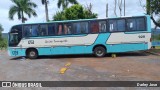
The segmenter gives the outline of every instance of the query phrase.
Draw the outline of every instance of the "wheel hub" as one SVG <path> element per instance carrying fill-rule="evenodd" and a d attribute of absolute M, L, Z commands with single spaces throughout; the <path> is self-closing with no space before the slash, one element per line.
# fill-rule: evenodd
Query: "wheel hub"
<path fill-rule="evenodd" d="M 30 56 L 35 56 L 35 52 L 31 51 L 33 52 L 30 52 Z"/>

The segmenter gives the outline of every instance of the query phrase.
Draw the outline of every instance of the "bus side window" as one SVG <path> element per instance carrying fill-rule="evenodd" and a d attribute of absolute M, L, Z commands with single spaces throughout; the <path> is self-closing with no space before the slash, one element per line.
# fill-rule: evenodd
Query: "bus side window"
<path fill-rule="evenodd" d="M 81 29 L 80 24 L 81 23 L 73 23 L 73 26 L 74 34 L 80 34 L 81 32 L 81 30 L 79 29 Z"/>
<path fill-rule="evenodd" d="M 136 29 L 136 20 L 134 19 L 128 19 L 127 22 L 127 27 L 128 31 L 135 31 Z"/>
<path fill-rule="evenodd" d="M 40 25 L 39 31 L 39 35 L 42 36 L 46 36 L 47 34 L 47 25 Z"/>
<path fill-rule="evenodd" d="M 64 24 L 63 26 L 64 30 L 64 34 L 72 34 L 72 28 L 71 24 Z"/>
<path fill-rule="evenodd" d="M 106 21 L 100 21 L 99 24 L 99 32 L 106 32 Z"/>
<path fill-rule="evenodd" d="M 97 21 L 92 21 L 91 24 L 91 33 L 98 33 L 99 31 L 99 25 Z"/>
<path fill-rule="evenodd" d="M 55 29 L 55 25 L 53 24 L 49 24 L 48 27 L 48 35 L 52 36 L 56 34 Z"/>
<path fill-rule="evenodd" d="M 57 31 L 58 29 L 57 33 L 58 35 L 62 35 L 63 33 L 63 29 L 62 24 L 58 24 L 58 25 L 57 29 L 58 27 Z"/>
<path fill-rule="evenodd" d="M 38 25 L 32 25 L 31 37 L 32 36 L 38 36 Z"/>
<path fill-rule="evenodd" d="M 88 22 L 81 22 L 81 34 L 85 34 L 88 33 Z"/>
<path fill-rule="evenodd" d="M 74 34 L 85 34 L 89 32 L 88 27 L 88 22 L 80 22 L 76 23 L 73 23 L 73 26 Z"/>
<path fill-rule="evenodd" d="M 109 20 L 109 30 L 110 32 L 114 32 L 117 31 L 117 24 L 116 20 Z"/>
<path fill-rule="evenodd" d="M 31 25 L 27 25 L 25 26 L 24 27 L 24 31 L 23 29 L 24 33 L 24 37 L 28 37 L 31 36 L 31 32 L 32 30 Z"/>
<path fill-rule="evenodd" d="M 125 20 L 123 19 L 119 19 L 121 20 L 117 20 L 117 27 L 118 31 L 125 31 Z"/>

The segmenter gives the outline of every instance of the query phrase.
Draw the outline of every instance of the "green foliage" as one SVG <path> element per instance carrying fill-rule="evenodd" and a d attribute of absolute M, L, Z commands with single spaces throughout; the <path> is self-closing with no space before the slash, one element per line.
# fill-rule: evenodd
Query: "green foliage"
<path fill-rule="evenodd" d="M 53 16 L 54 20 L 58 21 L 62 20 L 66 20 L 66 18 L 64 12 L 57 12 L 56 15 Z"/>
<path fill-rule="evenodd" d="M 150 15 L 150 8 L 151 10 L 150 4 L 151 4 L 150 0 L 146 0 L 146 13 Z"/>
<path fill-rule="evenodd" d="M 146 0 L 146 10 L 147 14 L 151 15 L 154 14 L 159 14 L 160 12 L 160 0 Z"/>
<path fill-rule="evenodd" d="M 0 49 L 8 48 L 7 47 L 7 39 L 3 39 L 2 37 L 2 33 L 3 29 L 2 25 L 0 23 Z"/>
<path fill-rule="evenodd" d="M 147 9 L 148 10 L 150 10 L 150 13 L 153 14 L 160 14 L 160 0 L 147 0 L 148 3 L 149 4 L 150 4 L 150 8 L 148 4 L 148 6 Z"/>
<path fill-rule="evenodd" d="M 160 0 L 146 0 L 146 10 L 147 14 L 151 15 L 151 18 L 156 27 L 154 28 L 159 27 L 160 27 L 160 22 L 159 24 L 160 20 L 159 18 L 157 21 L 156 21 L 153 16 L 154 15 L 160 15 Z"/>
<path fill-rule="evenodd" d="M 152 35 L 153 42 L 154 41 L 160 41 L 160 35 Z"/>
<path fill-rule="evenodd" d="M 85 17 L 84 12 L 84 10 L 82 6 L 77 4 L 78 5 L 74 5 L 69 8 L 65 9 L 65 13 L 64 13 L 66 18 L 69 20 L 82 19 L 86 18 Z"/>
<path fill-rule="evenodd" d="M 66 8 L 66 9 L 60 12 L 57 12 L 53 17 L 53 18 L 55 21 L 62 20 L 69 20 L 84 19 L 97 18 L 97 14 L 95 13 L 93 13 L 89 10 L 85 8 L 81 5 L 77 4 L 74 5 L 69 8 Z"/>
<path fill-rule="evenodd" d="M 25 23 L 26 19 L 27 20 L 24 16 L 24 14 L 28 15 L 28 16 L 30 19 L 32 15 L 35 16 L 37 16 L 36 11 L 33 9 L 37 7 L 37 5 L 33 2 L 30 0 L 10 0 L 13 1 L 11 2 L 15 4 L 11 6 L 9 10 L 9 19 L 11 20 L 15 19 L 13 17 L 17 14 L 18 15 L 18 19 L 23 21 L 21 22 L 24 23 Z"/>
<path fill-rule="evenodd" d="M 90 12 L 91 11 L 85 10 L 84 11 L 84 17 L 88 19 L 95 18 L 97 18 L 98 14 Z"/>
<path fill-rule="evenodd" d="M 2 41 L 2 31 L 4 30 L 1 24 L 0 25 L 0 41 Z"/>
<path fill-rule="evenodd" d="M 0 41 L 0 50 L 8 48 L 7 47 L 7 42 L 8 44 L 7 39 L 4 39 Z"/>

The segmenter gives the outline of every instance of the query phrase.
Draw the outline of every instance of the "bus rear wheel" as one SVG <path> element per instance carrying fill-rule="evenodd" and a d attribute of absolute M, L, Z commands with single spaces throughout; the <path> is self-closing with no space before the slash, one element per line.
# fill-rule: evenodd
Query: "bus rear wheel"
<path fill-rule="evenodd" d="M 36 49 L 31 49 L 27 50 L 27 57 L 30 59 L 36 59 L 38 57 L 38 53 Z"/>
<path fill-rule="evenodd" d="M 104 47 L 100 46 L 99 46 L 95 48 L 94 51 L 94 55 L 97 57 L 101 57 L 105 56 L 106 52 L 106 49 Z"/>

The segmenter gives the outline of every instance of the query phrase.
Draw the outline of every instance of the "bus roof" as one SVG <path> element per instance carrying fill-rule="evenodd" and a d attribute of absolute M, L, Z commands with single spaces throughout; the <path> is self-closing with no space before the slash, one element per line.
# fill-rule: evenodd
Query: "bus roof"
<path fill-rule="evenodd" d="M 146 17 L 150 15 L 141 15 L 139 16 L 127 16 L 117 17 L 113 17 L 109 18 L 111 17 L 107 18 L 102 18 L 104 19 L 100 18 L 102 19 L 97 18 L 87 19 L 81 19 L 73 20 L 69 20 L 55 21 L 44 22 L 36 23 L 31 23 L 17 24 L 18 25 L 22 25 L 35 24 L 43 24 L 56 23 L 62 23 L 63 21 L 63 23 L 67 22 L 71 22 L 84 21 L 88 21 L 97 20 L 110 19 L 115 19 L 120 18 L 133 17 L 137 17 L 146 16 Z M 16 26 L 16 25 L 15 24 L 15 26 Z"/>

